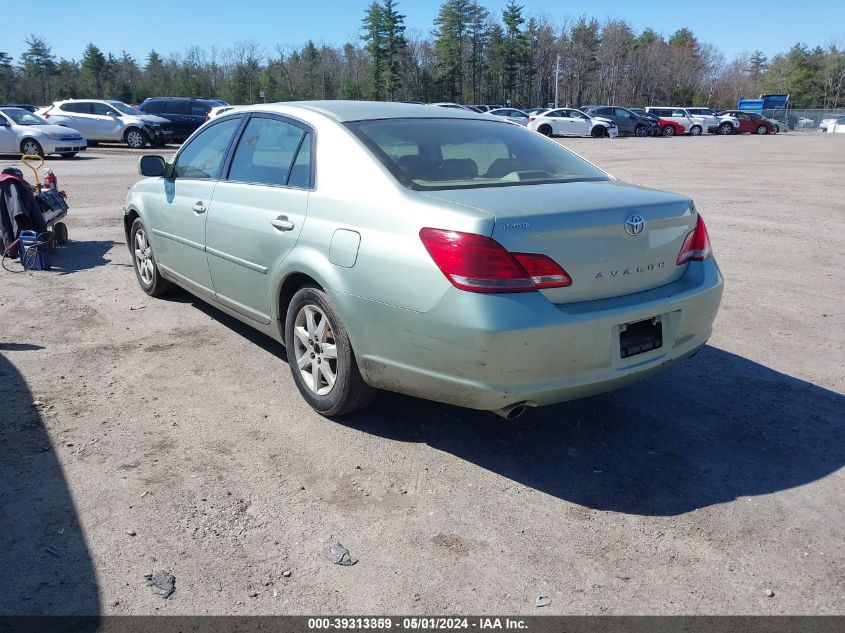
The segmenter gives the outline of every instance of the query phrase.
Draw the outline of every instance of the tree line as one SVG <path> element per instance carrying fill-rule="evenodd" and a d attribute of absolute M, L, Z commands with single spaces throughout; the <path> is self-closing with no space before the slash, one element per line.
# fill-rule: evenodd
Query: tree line
<path fill-rule="evenodd" d="M 135 104 L 150 96 L 187 96 L 221 98 L 235 105 L 271 101 L 325 99 L 410 100 L 429 102 L 494 103 L 525 107 L 552 104 L 557 92 L 559 105 L 616 104 L 635 106 L 669 104 L 735 107 L 738 97 L 755 97 L 761 93 L 789 93 L 795 108 L 837 108 L 845 105 L 845 51 L 834 45 L 810 47 L 800 42 L 769 59 L 760 50 L 728 61 L 715 46 L 699 40 L 689 28 L 680 28 L 667 37 L 648 27 L 638 34 L 625 20 L 609 19 L 601 23 L 587 15 L 558 25 L 543 17 L 526 16 L 524 7 L 511 0 L 501 13 L 493 13 L 475 0 L 445 0 L 428 34 L 407 30 L 396 0 L 372 0 L 363 13 L 359 40 L 335 46 L 308 41 L 300 47 L 265 47 L 254 41 L 238 42 L 228 47 L 192 48 L 165 56 L 152 49 L 142 61 L 123 51 L 117 56 L 89 43 L 79 60 L 56 57 L 50 44 L 35 34 L 25 38 L 26 49 L 18 60 L 0 51 L 0 102 L 48 103 L 65 98 L 113 98 Z"/>

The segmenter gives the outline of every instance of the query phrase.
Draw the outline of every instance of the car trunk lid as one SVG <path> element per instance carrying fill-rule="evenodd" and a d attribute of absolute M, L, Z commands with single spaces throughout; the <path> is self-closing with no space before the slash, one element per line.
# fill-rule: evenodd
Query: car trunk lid
<path fill-rule="evenodd" d="M 553 303 L 562 304 L 601 299 L 644 291 L 673 282 L 683 276 L 686 265 L 677 266 L 676 261 L 686 235 L 695 228 L 696 215 L 690 198 L 613 181 L 602 181 L 446 190 L 424 193 L 433 198 L 475 208 L 496 217 L 492 237 L 511 252 L 538 253 L 549 256 L 562 266 L 572 278 L 572 286 L 542 290 Z"/>

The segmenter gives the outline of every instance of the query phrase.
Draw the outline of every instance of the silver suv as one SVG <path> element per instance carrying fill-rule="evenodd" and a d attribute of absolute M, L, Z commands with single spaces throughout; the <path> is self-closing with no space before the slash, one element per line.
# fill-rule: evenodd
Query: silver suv
<path fill-rule="evenodd" d="M 53 123 L 73 128 L 79 131 L 91 142 L 125 142 L 130 148 L 139 149 L 147 145 L 162 146 L 173 140 L 172 123 L 166 119 L 153 115 L 148 115 L 120 101 L 114 100 L 68 100 L 55 102 L 52 106 L 38 112 L 41 116 Z"/>

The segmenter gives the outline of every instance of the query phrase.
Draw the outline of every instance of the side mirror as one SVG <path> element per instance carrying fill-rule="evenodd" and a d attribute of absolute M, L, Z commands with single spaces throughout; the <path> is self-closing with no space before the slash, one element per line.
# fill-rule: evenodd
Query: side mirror
<path fill-rule="evenodd" d="M 163 157 L 155 155 L 148 155 L 146 156 L 142 156 L 139 160 L 139 173 L 144 176 L 149 177 L 161 177 L 165 175 L 167 165 Z"/>

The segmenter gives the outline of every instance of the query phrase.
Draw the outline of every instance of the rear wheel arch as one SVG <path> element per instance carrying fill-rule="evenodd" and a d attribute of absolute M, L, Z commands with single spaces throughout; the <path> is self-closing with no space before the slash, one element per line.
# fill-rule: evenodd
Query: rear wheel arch
<path fill-rule="evenodd" d="M 324 291 L 324 286 L 320 282 L 310 275 L 302 272 L 293 272 L 284 279 L 279 289 L 278 296 L 278 320 L 283 333 L 285 330 L 287 313 L 292 299 L 298 290 L 305 286 L 316 286 Z"/>

